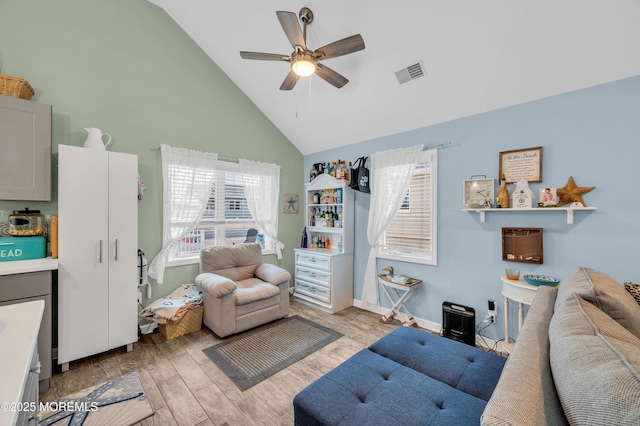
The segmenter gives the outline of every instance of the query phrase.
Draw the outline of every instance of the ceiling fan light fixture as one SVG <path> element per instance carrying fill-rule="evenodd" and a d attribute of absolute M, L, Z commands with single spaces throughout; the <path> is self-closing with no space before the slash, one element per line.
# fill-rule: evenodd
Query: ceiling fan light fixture
<path fill-rule="evenodd" d="M 310 76 L 316 72 L 316 65 L 315 61 L 311 55 L 304 54 L 300 54 L 293 58 L 291 62 L 291 67 L 294 73 L 302 77 Z"/>

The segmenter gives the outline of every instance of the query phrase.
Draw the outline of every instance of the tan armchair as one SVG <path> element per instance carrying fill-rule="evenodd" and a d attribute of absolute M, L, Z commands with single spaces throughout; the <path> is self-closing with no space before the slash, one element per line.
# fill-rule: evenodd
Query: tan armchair
<path fill-rule="evenodd" d="M 202 290 L 204 310 L 203 323 L 221 338 L 287 316 L 289 312 L 289 284 L 291 277 L 289 272 L 275 265 L 262 263 L 261 247 L 254 243 L 244 243 L 231 246 L 213 246 L 202 249 L 200 253 L 200 273 L 194 280 Z"/>

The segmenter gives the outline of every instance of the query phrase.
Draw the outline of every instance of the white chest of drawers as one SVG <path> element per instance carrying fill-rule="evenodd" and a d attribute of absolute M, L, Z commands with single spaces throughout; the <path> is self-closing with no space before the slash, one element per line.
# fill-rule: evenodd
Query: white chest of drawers
<path fill-rule="evenodd" d="M 353 254 L 337 253 L 321 249 L 295 249 L 295 286 L 294 297 L 299 301 L 333 314 L 352 305 L 353 301 Z"/>

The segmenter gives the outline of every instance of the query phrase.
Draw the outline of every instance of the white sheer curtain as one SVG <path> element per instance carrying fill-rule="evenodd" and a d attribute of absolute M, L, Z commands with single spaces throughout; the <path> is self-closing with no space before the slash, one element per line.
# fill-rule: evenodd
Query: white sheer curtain
<path fill-rule="evenodd" d="M 243 159 L 239 159 L 240 173 L 242 174 L 246 200 L 250 212 L 257 225 L 264 233 L 269 238 L 275 243 L 277 259 L 282 259 L 282 251 L 285 245 L 277 239 L 278 231 L 279 180 L 280 178 L 280 168 L 278 165 L 258 162 Z"/>
<path fill-rule="evenodd" d="M 148 270 L 148 275 L 157 280 L 158 284 L 163 284 L 164 273 L 169 253 L 175 243 L 188 234 L 195 228 L 203 216 L 215 177 L 216 166 L 218 155 L 214 153 L 201 152 L 184 148 L 171 147 L 167 145 L 161 145 L 161 149 L 163 180 L 163 247 L 156 257 L 152 261 Z"/>
<path fill-rule="evenodd" d="M 366 304 L 378 305 L 378 286 L 376 266 L 376 256 L 377 246 L 385 230 L 402 204 L 409 186 L 412 174 L 423 150 L 422 144 L 410 147 L 379 152 L 372 155 L 370 173 L 370 179 L 371 197 L 367 233 L 368 241 L 371 247 L 368 261 L 365 273 L 362 300 Z"/>

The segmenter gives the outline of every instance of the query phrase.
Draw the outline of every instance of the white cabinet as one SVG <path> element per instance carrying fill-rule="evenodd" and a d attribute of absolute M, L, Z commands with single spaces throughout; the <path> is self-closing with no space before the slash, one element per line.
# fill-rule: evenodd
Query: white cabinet
<path fill-rule="evenodd" d="M 353 194 L 344 181 L 335 179 L 323 173 L 305 186 L 305 206 L 307 237 L 307 248 L 295 249 L 295 286 L 294 295 L 297 300 L 333 314 L 353 304 Z"/>
<path fill-rule="evenodd" d="M 5 274 L 5 270 L 0 270 L 0 306 L 9 305 L 38 300 L 45 302 L 44 310 L 38 335 L 38 349 L 41 365 L 39 389 L 43 391 L 49 389 L 52 372 L 52 315 L 51 296 L 52 274 L 49 270 L 10 274 Z M 33 259 L 32 263 L 40 262 L 42 259 Z M 30 262 L 30 260 L 13 262 L 15 263 Z M 7 261 L 2 266 L 7 266 Z"/>
<path fill-rule="evenodd" d="M 2 385 L 0 387 L 0 402 L 4 404 L 0 410 L 0 425 L 37 425 L 39 420 L 39 404 L 38 381 L 40 370 L 37 342 L 42 316 L 45 309 L 45 301 L 38 300 L 4 306 L 0 307 L 0 360 L 0 376 Z"/>
<path fill-rule="evenodd" d="M 71 361 L 126 345 L 129 351 L 137 338 L 137 156 L 128 154 L 78 147 L 59 145 L 58 196 L 59 236 L 58 283 L 58 363 L 63 365 L 64 372 Z"/>

